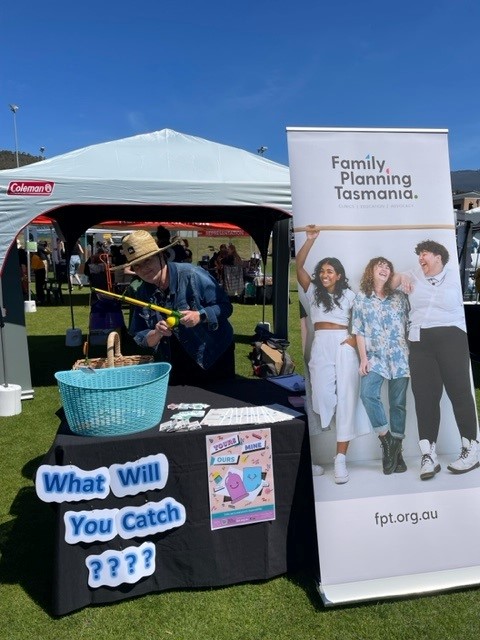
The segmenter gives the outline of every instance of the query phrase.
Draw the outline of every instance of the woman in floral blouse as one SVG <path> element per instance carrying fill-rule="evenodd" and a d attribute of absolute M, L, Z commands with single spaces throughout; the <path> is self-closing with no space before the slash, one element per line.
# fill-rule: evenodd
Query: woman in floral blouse
<path fill-rule="evenodd" d="M 360 358 L 360 395 L 374 430 L 379 437 L 383 451 L 382 461 L 384 474 L 407 471 L 402 455 L 402 441 L 405 436 L 406 396 L 409 378 L 408 349 L 406 334 L 408 311 L 408 300 L 405 294 L 392 288 L 392 281 L 394 270 L 392 263 L 384 257 L 378 257 L 370 260 L 364 272 L 360 285 L 360 291 L 354 300 L 352 316 L 352 333 L 357 336 L 357 346 Z M 389 420 L 381 398 L 381 388 L 386 379 L 388 383 Z"/>

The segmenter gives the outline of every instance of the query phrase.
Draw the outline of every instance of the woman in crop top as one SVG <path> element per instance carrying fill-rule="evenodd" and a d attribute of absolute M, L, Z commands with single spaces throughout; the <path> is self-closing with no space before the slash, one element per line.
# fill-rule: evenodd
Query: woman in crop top
<path fill-rule="evenodd" d="M 315 331 L 308 366 L 312 390 L 312 406 L 314 411 L 319 414 L 323 430 L 328 428 L 335 415 L 337 443 L 334 462 L 335 482 L 341 484 L 347 482 L 349 478 L 346 466 L 346 453 L 350 441 L 356 437 L 356 417 L 359 400 L 359 361 L 356 349 L 356 340 L 348 331 L 355 293 L 349 288 L 344 268 L 337 258 L 323 258 L 316 266 L 312 277 L 303 266 L 319 232 L 313 225 L 311 230 L 306 231 L 307 239 L 296 255 L 297 278 L 306 295 L 309 306 L 308 312 Z"/>

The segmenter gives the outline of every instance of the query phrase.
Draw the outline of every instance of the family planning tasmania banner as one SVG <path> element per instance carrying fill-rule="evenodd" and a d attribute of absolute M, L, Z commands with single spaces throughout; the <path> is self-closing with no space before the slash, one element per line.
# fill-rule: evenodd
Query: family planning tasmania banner
<path fill-rule="evenodd" d="M 325 604 L 334 604 L 442 590 L 480 583 L 480 479 L 477 418 L 458 265 L 446 130 L 287 128 L 296 249 L 296 264 L 305 365 L 306 403 L 310 435 L 320 570 L 318 589 Z"/>

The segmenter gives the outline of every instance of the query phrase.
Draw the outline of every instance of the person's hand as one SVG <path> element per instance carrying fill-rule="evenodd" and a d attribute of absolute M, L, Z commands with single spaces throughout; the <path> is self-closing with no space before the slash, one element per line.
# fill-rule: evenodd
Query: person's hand
<path fill-rule="evenodd" d="M 149 347 L 154 348 L 159 344 L 163 337 L 168 337 L 172 335 L 172 332 L 164 319 L 160 319 L 156 324 L 154 328 L 148 333 L 146 337 L 146 341 Z"/>
<path fill-rule="evenodd" d="M 367 375 L 370 370 L 370 364 L 367 357 L 360 359 L 359 373 L 362 377 L 363 376 Z"/>
<path fill-rule="evenodd" d="M 180 320 L 181 324 L 188 328 L 193 328 L 201 322 L 200 317 L 200 313 L 195 310 L 186 310 L 181 312 L 182 316 Z"/>
<path fill-rule="evenodd" d="M 172 332 L 170 328 L 167 324 L 165 319 L 160 319 L 156 324 L 154 328 L 154 330 L 158 335 L 159 333 L 159 340 L 163 337 L 168 337 L 172 335 Z"/>
<path fill-rule="evenodd" d="M 398 286 L 399 289 L 404 293 L 408 295 L 409 294 L 413 291 L 413 284 L 410 278 L 405 274 L 400 274 L 400 282 Z"/>
<path fill-rule="evenodd" d="M 311 225 L 307 225 L 306 235 L 308 240 L 314 240 L 318 237 L 320 232 L 317 226 L 313 224 L 309 224 Z"/>
<path fill-rule="evenodd" d="M 355 335 L 350 335 L 340 344 L 347 344 L 353 348 L 356 348 L 357 341 Z"/>

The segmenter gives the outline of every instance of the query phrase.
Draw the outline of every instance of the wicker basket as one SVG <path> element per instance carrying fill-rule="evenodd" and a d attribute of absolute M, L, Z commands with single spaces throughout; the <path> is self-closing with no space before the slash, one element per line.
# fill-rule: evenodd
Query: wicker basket
<path fill-rule="evenodd" d="M 66 418 L 72 432 L 85 436 L 121 436 L 149 429 L 159 424 L 162 418 L 165 404 L 171 364 L 163 362 L 157 362 L 140 365 L 94 370 L 87 368 L 56 372 L 55 377 L 57 381 Z"/>
<path fill-rule="evenodd" d="M 153 361 L 153 356 L 149 355 L 137 355 L 123 356 L 121 352 L 120 343 L 120 336 L 117 331 L 113 331 L 108 335 L 107 342 L 107 355 L 105 359 L 104 357 L 90 359 L 86 358 L 77 360 L 71 368 L 76 369 L 87 367 L 94 369 L 98 369 L 118 367 L 143 364 L 149 363 Z"/>

